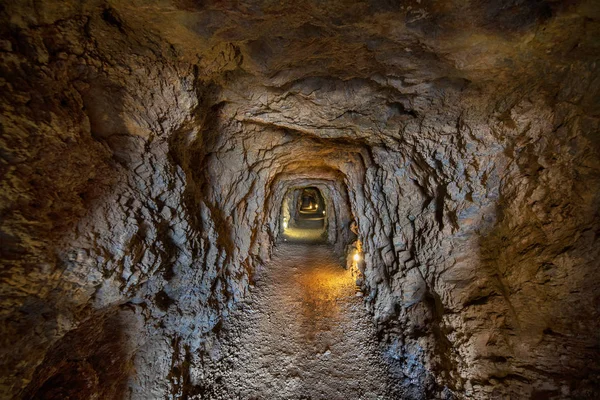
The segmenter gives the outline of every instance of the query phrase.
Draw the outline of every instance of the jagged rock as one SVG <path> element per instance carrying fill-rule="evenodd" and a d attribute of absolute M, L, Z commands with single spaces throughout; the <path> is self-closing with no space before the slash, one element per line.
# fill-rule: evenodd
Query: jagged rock
<path fill-rule="evenodd" d="M 286 193 L 296 187 L 317 186 L 329 203 L 328 238 L 342 262 L 358 247 L 363 255 L 356 273 L 397 393 L 406 398 L 593 398 L 600 384 L 599 237 L 600 215 L 599 66 L 600 8 L 596 1 L 404 1 L 277 2 L 245 0 L 234 3 L 179 0 L 118 2 L 98 0 L 83 2 L 55 1 L 17 1 L 0 5 L 0 172 L 1 341 L 0 392 L 1 398 L 232 398 L 217 380 L 229 370 L 224 358 L 228 322 L 247 298 L 256 272 L 267 263 L 281 234 L 281 209 Z"/>

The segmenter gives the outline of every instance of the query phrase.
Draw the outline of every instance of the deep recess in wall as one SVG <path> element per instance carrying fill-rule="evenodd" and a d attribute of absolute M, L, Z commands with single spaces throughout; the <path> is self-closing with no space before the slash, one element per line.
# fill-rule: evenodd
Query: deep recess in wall
<path fill-rule="evenodd" d="M 394 399 L 596 399 L 600 382 L 600 2 L 592 0 L 536 1 L 274 1 L 115 0 L 16 2 L 0 4 L 0 255 L 2 266 L 0 290 L 0 399 L 206 399 L 259 398 Z"/>

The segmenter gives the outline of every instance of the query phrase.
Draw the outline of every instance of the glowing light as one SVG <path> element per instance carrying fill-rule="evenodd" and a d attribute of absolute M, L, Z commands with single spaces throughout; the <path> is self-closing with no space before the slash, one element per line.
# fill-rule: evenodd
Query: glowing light
<path fill-rule="evenodd" d="M 315 206 L 315 209 L 318 209 L 319 207 L 319 206 L 317 203 Z"/>
<path fill-rule="evenodd" d="M 325 210 L 323 210 L 322 213 L 324 216 L 326 214 Z"/>
<path fill-rule="evenodd" d="M 285 220 L 283 223 L 283 228 L 286 229 L 287 229 L 288 225 L 288 224 Z"/>
<path fill-rule="evenodd" d="M 353 259 L 355 262 L 359 262 L 360 260 L 360 256 L 358 252 L 356 252 L 353 257 Z"/>

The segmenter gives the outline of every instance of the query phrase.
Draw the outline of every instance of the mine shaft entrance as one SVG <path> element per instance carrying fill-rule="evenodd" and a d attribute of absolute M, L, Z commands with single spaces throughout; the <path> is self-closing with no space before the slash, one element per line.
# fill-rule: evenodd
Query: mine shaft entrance
<path fill-rule="evenodd" d="M 284 200 L 282 207 L 282 217 L 283 237 L 285 241 L 312 243 L 327 242 L 327 202 L 319 188 L 312 186 L 297 188 L 290 190 Z"/>

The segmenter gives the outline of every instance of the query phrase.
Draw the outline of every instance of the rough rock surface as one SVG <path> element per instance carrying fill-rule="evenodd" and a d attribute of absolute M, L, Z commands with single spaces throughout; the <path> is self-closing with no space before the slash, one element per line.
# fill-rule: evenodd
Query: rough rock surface
<path fill-rule="evenodd" d="M 275 399 L 303 398 L 344 399 L 388 399 L 392 392 L 384 359 L 377 346 L 374 327 L 359 298 L 355 294 L 355 277 L 352 270 L 345 270 L 332 254 L 330 246 L 290 243 L 278 245 L 271 261 L 258 271 L 255 287 L 239 311 L 233 314 L 231 323 L 224 327 L 231 332 L 231 340 L 226 340 L 219 356 L 223 360 L 219 365 L 226 370 L 211 373 L 212 377 L 221 376 L 220 385 L 215 384 L 213 397 L 225 399 L 237 398 L 244 399 L 264 398 Z"/>
<path fill-rule="evenodd" d="M 288 189 L 317 185 L 333 206 L 328 235 L 335 252 L 362 251 L 360 282 L 367 308 L 396 384 L 405 398 L 523 398 L 594 399 L 600 385 L 600 63 L 600 6 L 597 1 L 452 0 L 436 1 L 230 1 L 153 0 L 17 1 L 0 3 L 0 398 L 207 398 L 207 383 L 233 309 L 247 299 L 254 272 L 270 259 L 273 245 L 281 239 L 281 206 Z"/>

